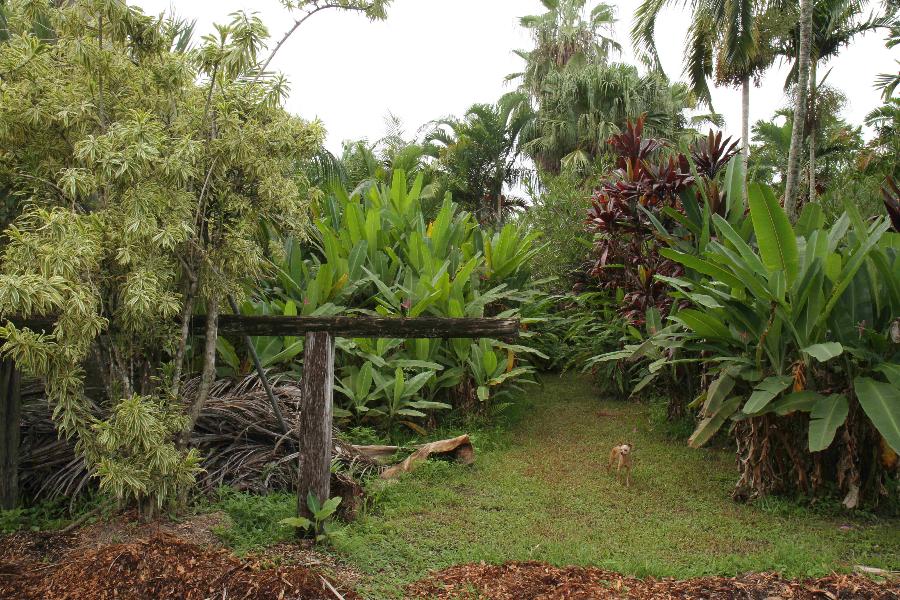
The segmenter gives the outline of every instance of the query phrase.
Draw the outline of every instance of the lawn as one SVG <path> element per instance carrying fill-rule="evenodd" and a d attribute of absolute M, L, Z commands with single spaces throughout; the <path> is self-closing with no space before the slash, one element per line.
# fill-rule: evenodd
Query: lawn
<path fill-rule="evenodd" d="M 785 500 L 768 500 L 752 505 L 735 504 L 729 496 L 735 478 L 734 455 L 728 450 L 693 450 L 671 437 L 646 405 L 603 400 L 584 378 L 548 376 L 543 387 L 530 390 L 527 410 L 521 411 L 507 431 L 472 432 L 479 455 L 473 467 L 434 462 L 400 481 L 375 488 L 373 507 L 364 518 L 346 528 L 335 546 L 340 557 L 364 573 L 361 594 L 373 598 L 398 598 L 404 584 L 424 577 L 429 571 L 461 563 L 537 560 L 559 565 L 594 565 L 638 576 L 689 576 L 775 570 L 792 577 L 822 575 L 859 564 L 885 568 L 900 567 L 900 524 L 868 515 L 846 516 L 832 505 L 813 510 Z M 624 440 L 635 444 L 634 483 L 626 490 L 604 471 L 609 447 Z"/>

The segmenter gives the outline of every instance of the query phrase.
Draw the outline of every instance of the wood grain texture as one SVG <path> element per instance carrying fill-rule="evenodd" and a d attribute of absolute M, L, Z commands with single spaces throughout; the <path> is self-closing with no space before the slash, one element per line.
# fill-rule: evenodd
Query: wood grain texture
<path fill-rule="evenodd" d="M 306 333 L 302 381 L 302 403 L 299 446 L 298 512 L 300 516 L 313 519 L 306 502 L 310 493 L 321 503 L 330 498 L 330 472 L 332 448 L 333 391 L 335 347 L 333 335 L 325 332 Z"/>
<path fill-rule="evenodd" d="M 452 318 L 430 317 L 408 318 L 357 316 L 308 317 L 304 316 L 249 316 L 228 314 L 219 316 L 218 323 L 219 335 L 280 336 L 295 336 L 313 332 L 328 331 L 335 337 L 352 338 L 481 338 L 485 337 L 507 339 L 518 337 L 520 329 L 519 319 L 477 318 Z M 55 323 L 53 318 L 48 317 L 21 319 L 14 317 L 8 320 L 18 327 L 27 327 L 35 331 L 52 331 Z M 207 327 L 206 315 L 195 315 L 190 322 L 191 334 L 203 336 Z"/>
<path fill-rule="evenodd" d="M 327 331 L 335 337 L 356 338 L 469 338 L 485 337 L 506 338 L 519 336 L 519 321 L 515 319 L 471 318 L 403 318 L 356 316 L 307 317 L 273 316 L 248 316 L 222 315 L 219 320 L 219 330 L 221 335 L 238 334 L 262 336 L 302 335 L 311 332 Z M 204 326 L 200 321 L 196 321 L 195 330 Z"/>

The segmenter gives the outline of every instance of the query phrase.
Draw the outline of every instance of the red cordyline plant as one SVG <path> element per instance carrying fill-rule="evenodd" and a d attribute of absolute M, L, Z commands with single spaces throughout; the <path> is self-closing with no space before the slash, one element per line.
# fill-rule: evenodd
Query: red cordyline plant
<path fill-rule="evenodd" d="M 660 244 L 655 229 L 643 209 L 666 221 L 662 211 L 667 207 L 683 212 L 679 196 L 695 183 L 688 159 L 682 154 L 662 156 L 662 150 L 668 146 L 663 140 L 643 137 L 644 118 L 644 114 L 633 123 L 629 120 L 624 131 L 607 140 L 611 150 L 618 155 L 615 168 L 595 189 L 587 221 L 589 229 L 595 234 L 594 257 L 588 273 L 598 280 L 601 288 L 624 292 L 620 313 L 634 324 L 643 325 L 647 309 L 655 308 L 665 315 L 672 302 L 666 285 L 656 279 L 655 275 L 676 276 L 681 274 L 681 267 L 659 255 Z M 711 133 L 693 146 L 691 153 L 697 173 L 707 184 L 715 181 L 715 177 L 737 152 L 737 143 Z M 714 212 L 724 205 L 721 194 L 707 185 Z"/>

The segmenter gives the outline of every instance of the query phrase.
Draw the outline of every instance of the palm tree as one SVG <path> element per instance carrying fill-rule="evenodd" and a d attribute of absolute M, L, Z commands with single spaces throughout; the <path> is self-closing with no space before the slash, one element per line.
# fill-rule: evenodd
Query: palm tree
<path fill-rule="evenodd" d="M 524 17 L 521 24 L 531 30 L 535 45 L 532 50 L 516 52 L 527 62 L 524 71 L 507 77 L 521 80 L 521 100 L 529 104 L 534 118 L 523 130 L 520 142 L 523 150 L 545 173 L 558 174 L 563 170 L 584 174 L 590 172 L 604 152 L 606 140 L 621 129 L 628 120 L 647 112 L 647 126 L 653 133 L 669 137 L 678 135 L 686 125 L 683 110 L 694 106 L 694 98 L 685 85 L 673 85 L 658 72 L 643 76 L 631 65 L 611 63 L 609 58 L 621 48 L 611 37 L 615 17 L 610 4 L 599 3 L 586 15 L 586 0 L 543 0 L 548 12 L 541 15 Z"/>
<path fill-rule="evenodd" d="M 798 205 L 796 195 L 796 191 L 800 162 L 800 154 L 807 109 L 807 100 L 809 84 L 811 49 L 811 41 L 814 0 L 800 0 L 799 40 L 797 54 L 797 67 L 798 71 L 793 126 L 788 162 L 784 200 L 784 206 L 788 216 L 792 221 L 796 221 L 798 214 Z"/>
<path fill-rule="evenodd" d="M 889 101 L 900 84 L 900 69 L 898 72 L 881 74 L 877 76 L 876 88 L 882 90 L 882 96 L 885 102 Z M 887 48 L 893 48 L 900 45 L 900 21 L 896 21 L 891 26 L 890 34 L 886 43 Z M 900 59 L 895 63 L 900 67 Z"/>
<path fill-rule="evenodd" d="M 818 96 L 817 91 L 827 77 L 823 77 L 821 82 L 817 80 L 817 70 L 819 63 L 823 63 L 833 58 L 858 35 L 881 28 L 889 27 L 896 22 L 892 14 L 873 15 L 863 20 L 858 19 L 868 4 L 868 0 L 814 0 L 810 55 L 809 95 L 806 133 L 809 139 L 809 202 L 816 198 L 816 184 L 815 180 L 817 123 L 821 116 L 817 108 Z M 795 25 L 775 49 L 776 53 L 793 61 L 785 84 L 785 88 L 797 84 L 799 72 L 799 31 Z"/>
<path fill-rule="evenodd" d="M 654 134 L 670 139 L 681 135 L 687 125 L 683 110 L 694 107 L 694 98 L 687 86 L 680 84 L 671 84 L 662 74 L 655 72 L 642 76 L 633 65 L 616 63 L 610 64 L 587 65 L 577 70 L 555 71 L 547 75 L 538 103 L 537 118 L 523 134 L 521 141 L 524 150 L 544 171 L 555 174 L 565 171 L 588 174 L 605 155 L 607 139 L 620 131 L 628 120 L 646 113 L 646 129 Z"/>
<path fill-rule="evenodd" d="M 517 93 L 505 95 L 497 104 L 474 104 L 462 118 L 450 117 L 433 122 L 424 140 L 425 152 L 436 159 L 434 167 L 437 172 L 438 186 L 451 193 L 455 201 L 472 210 L 481 222 L 501 224 L 508 213 L 521 203 L 504 192 L 505 187 L 519 183 L 525 172 L 519 163 L 520 154 L 518 140 L 522 131 L 534 117 L 526 109 Z"/>
<path fill-rule="evenodd" d="M 685 74 L 693 91 L 701 102 L 712 106 L 709 80 L 715 75 L 717 83 L 738 83 L 742 89 L 742 153 L 745 169 L 749 158 L 749 102 L 751 78 L 759 76 L 771 63 L 771 59 L 760 39 L 761 31 L 771 31 L 779 20 L 778 12 L 770 9 L 770 3 L 762 0 L 690 0 L 691 19 L 685 51 Z M 662 10 L 670 5 L 676 4 L 676 0 L 644 0 L 636 11 L 632 34 L 635 47 L 643 51 L 645 61 L 661 71 L 661 65 L 655 43 L 656 22 Z"/>
<path fill-rule="evenodd" d="M 547 12 L 540 15 L 531 15 L 520 18 L 521 25 L 531 31 L 536 46 L 530 51 L 515 51 L 527 63 L 524 72 L 510 75 L 507 79 L 522 79 L 522 87 L 535 97 L 540 96 L 545 78 L 552 72 L 563 70 L 570 64 L 577 66 L 606 62 L 611 54 L 620 51 L 621 47 L 611 36 L 615 21 L 613 5 L 601 2 L 585 17 L 586 0 L 541 0 Z"/>

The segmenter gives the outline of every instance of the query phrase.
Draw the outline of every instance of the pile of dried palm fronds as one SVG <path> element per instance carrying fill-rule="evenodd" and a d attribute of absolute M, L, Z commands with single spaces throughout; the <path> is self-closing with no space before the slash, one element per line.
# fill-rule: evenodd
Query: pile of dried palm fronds
<path fill-rule="evenodd" d="M 275 379 L 273 387 L 286 423 L 291 430 L 287 435 L 282 431 L 259 378 L 255 374 L 239 381 L 221 380 L 216 382 L 194 430 L 192 441 L 204 456 L 203 471 L 197 480 L 202 491 L 211 491 L 223 485 L 261 493 L 276 490 L 293 490 L 299 458 L 296 441 L 300 414 L 300 390 L 295 382 Z M 20 475 L 22 488 L 28 494 L 38 498 L 73 497 L 90 488 L 92 481 L 82 461 L 76 457 L 72 443 L 58 438 L 47 403 L 41 399 L 39 389 L 31 390 L 23 410 L 22 433 L 23 439 Z M 379 470 L 380 465 L 334 435 L 333 458 L 349 472 L 358 475 Z M 185 384 L 182 395 L 189 400 L 197 390 L 198 379 Z"/>

